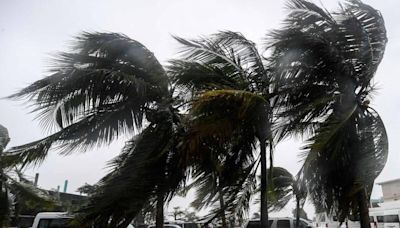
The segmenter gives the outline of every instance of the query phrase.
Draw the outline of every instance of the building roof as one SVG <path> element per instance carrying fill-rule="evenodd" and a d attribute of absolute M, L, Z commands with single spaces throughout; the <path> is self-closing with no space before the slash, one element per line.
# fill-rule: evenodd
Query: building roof
<path fill-rule="evenodd" d="M 387 184 L 393 182 L 400 182 L 400 178 L 398 178 L 396 179 L 390 180 L 382 182 L 376 183 L 379 185 Z"/>

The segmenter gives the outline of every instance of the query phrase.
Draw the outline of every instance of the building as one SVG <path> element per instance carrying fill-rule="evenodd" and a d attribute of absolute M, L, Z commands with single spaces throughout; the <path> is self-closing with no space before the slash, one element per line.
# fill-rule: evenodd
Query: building
<path fill-rule="evenodd" d="M 388 202 L 400 200 L 400 178 L 392 180 L 376 183 L 382 187 L 383 198 L 384 202 Z"/>

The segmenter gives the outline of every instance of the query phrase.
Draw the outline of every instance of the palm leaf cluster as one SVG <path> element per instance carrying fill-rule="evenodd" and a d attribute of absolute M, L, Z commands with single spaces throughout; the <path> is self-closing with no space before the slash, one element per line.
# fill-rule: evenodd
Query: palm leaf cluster
<path fill-rule="evenodd" d="M 382 59 L 387 41 L 383 18 L 378 11 L 358 0 L 351 0 L 346 3 L 336 12 L 330 13 L 309 2 L 303 1 L 292 1 L 287 5 L 291 11 L 283 28 L 272 33 L 269 45 L 273 51 L 271 58 L 271 67 L 277 82 L 277 89 L 283 91 L 277 100 L 279 115 L 283 120 L 277 134 L 277 138 L 283 138 L 290 134 L 311 135 L 305 148 L 305 161 L 303 170 L 311 196 L 318 208 L 338 213 L 343 220 L 352 210 L 355 214 L 361 206 L 357 195 L 366 192 L 364 202 L 368 201 L 374 181 L 381 171 L 386 161 L 388 149 L 387 137 L 383 123 L 376 111 L 369 107 L 369 99 L 374 87 L 372 80 L 378 66 Z"/>
<path fill-rule="evenodd" d="M 29 180 L 23 175 L 21 169 L 14 166 L 9 160 L 7 156 L 8 152 L 5 149 L 10 140 L 7 128 L 0 125 L 0 226 L 4 227 L 8 226 L 10 215 L 13 215 L 18 218 L 21 208 L 29 206 L 31 207 L 38 206 L 45 208 L 51 208 L 54 206 L 54 202 L 48 194 L 47 192 L 38 188 Z"/>

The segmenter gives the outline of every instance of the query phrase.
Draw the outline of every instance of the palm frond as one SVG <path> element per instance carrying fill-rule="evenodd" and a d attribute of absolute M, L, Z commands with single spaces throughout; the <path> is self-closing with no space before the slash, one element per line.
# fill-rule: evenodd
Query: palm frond
<path fill-rule="evenodd" d="M 269 79 L 262 59 L 254 43 L 245 38 L 242 34 L 230 31 L 223 31 L 212 35 L 208 38 L 203 38 L 196 40 L 186 40 L 181 38 L 175 37 L 185 47 L 182 52 L 182 56 L 185 60 L 172 62 L 171 71 L 176 83 L 183 85 L 190 89 L 203 88 L 212 89 L 229 88 L 263 92 L 269 85 Z M 203 75 L 198 74 L 199 65 L 204 73 Z M 199 85 L 199 80 L 206 83 L 205 85 Z"/>
<path fill-rule="evenodd" d="M 169 97 L 167 77 L 162 67 L 151 52 L 138 42 L 121 34 L 109 33 L 82 33 L 77 39 L 70 53 L 62 53 L 57 56 L 53 67 L 50 71 L 51 75 L 30 85 L 10 97 L 15 99 L 20 98 L 25 98 L 32 102 L 33 110 L 45 128 L 52 128 L 56 123 L 59 127 L 59 131 L 45 140 L 48 144 L 55 139 L 69 150 L 80 148 L 84 150 L 88 147 L 109 143 L 124 133 L 132 131 L 136 128 L 140 129 L 146 110 L 155 108 L 163 98 Z M 37 147 L 42 147 L 43 140 L 39 140 Z M 30 144 L 29 148 L 36 145 Z"/>
<path fill-rule="evenodd" d="M 354 196 L 361 191 L 367 190 L 367 196 L 371 194 L 373 183 L 375 179 L 382 170 L 386 162 L 388 150 L 388 144 L 386 132 L 382 121 L 379 117 L 376 112 L 365 108 L 360 108 L 343 124 L 338 127 L 334 123 L 336 130 L 334 134 L 330 134 L 329 139 L 324 139 L 327 135 L 321 132 L 314 137 L 314 141 L 310 147 L 304 166 L 304 173 L 309 192 L 314 202 L 318 208 L 322 208 L 328 211 L 336 211 L 343 220 L 350 212 L 356 213 L 358 209 L 358 198 Z M 321 128 L 322 131 L 327 130 L 330 128 Z"/>
<path fill-rule="evenodd" d="M 212 140 L 216 140 L 222 143 L 230 140 L 235 133 L 241 132 L 253 135 L 253 139 L 261 134 L 269 134 L 266 132 L 260 132 L 258 127 L 263 126 L 268 124 L 267 118 L 267 114 L 265 110 L 265 104 L 266 102 L 262 97 L 249 92 L 233 90 L 217 90 L 205 92 L 191 103 L 191 114 L 194 119 L 191 128 L 191 133 L 189 133 L 190 140 L 188 140 L 189 144 L 189 150 L 194 151 L 199 147 L 203 140 L 211 139 Z"/>
<path fill-rule="evenodd" d="M 7 174 L 7 188 L 9 189 L 10 193 L 17 197 L 19 201 L 33 205 L 40 205 L 41 207 L 50 209 L 55 206 L 55 203 L 49 194 L 45 191 L 38 188 L 30 181 L 25 178 L 21 172 L 16 171 L 19 180 L 15 179 Z"/>
<path fill-rule="evenodd" d="M 113 161 L 114 166 L 112 171 L 101 180 L 97 192 L 91 196 L 89 204 L 80 211 L 80 218 L 82 222 L 94 222 L 95 224 L 109 226 L 111 221 L 117 224 L 121 223 L 127 219 L 132 219 L 155 195 L 157 191 L 173 192 L 185 178 L 184 173 L 185 168 L 179 169 L 176 156 L 177 153 L 173 151 L 174 145 L 174 137 L 171 122 L 162 122 L 158 124 L 151 124 L 137 137 L 127 144 L 122 155 Z"/>

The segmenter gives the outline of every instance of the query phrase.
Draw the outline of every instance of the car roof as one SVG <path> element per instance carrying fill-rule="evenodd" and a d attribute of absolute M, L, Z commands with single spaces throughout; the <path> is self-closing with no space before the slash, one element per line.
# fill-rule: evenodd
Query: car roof
<path fill-rule="evenodd" d="M 67 212 L 41 212 L 37 214 L 36 217 L 41 218 L 72 218 L 72 217 L 70 214 L 69 216 Z"/>

